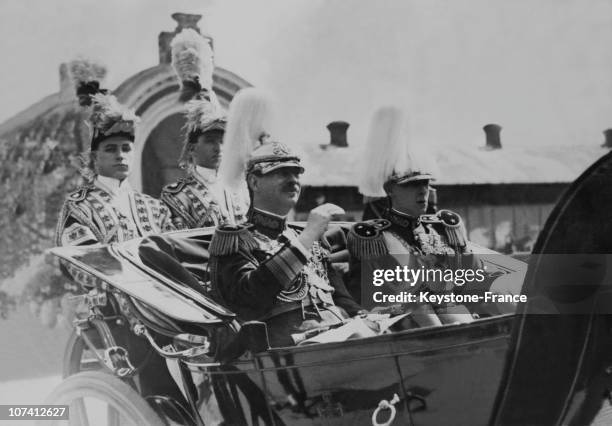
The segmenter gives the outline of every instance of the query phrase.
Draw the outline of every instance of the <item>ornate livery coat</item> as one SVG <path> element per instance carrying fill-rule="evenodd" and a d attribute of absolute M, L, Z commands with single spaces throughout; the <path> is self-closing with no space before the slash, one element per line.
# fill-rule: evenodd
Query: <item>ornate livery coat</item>
<path fill-rule="evenodd" d="M 159 233 L 175 229 L 171 221 L 169 210 L 162 202 L 147 195 L 134 191 L 128 193 L 130 216 L 125 214 L 112 203 L 112 195 L 104 189 L 94 184 L 89 184 L 69 194 L 61 210 L 56 233 L 56 244 L 60 246 L 120 242 L 150 234 Z"/>
<path fill-rule="evenodd" d="M 215 188 L 216 183 L 215 179 L 207 179 L 201 173 L 195 172 L 189 176 L 181 179 L 177 182 L 164 187 L 160 199 L 171 209 L 174 225 L 180 229 L 188 229 L 211 226 L 216 226 L 228 223 L 237 224 L 243 223 L 249 205 L 238 196 L 220 188 Z"/>

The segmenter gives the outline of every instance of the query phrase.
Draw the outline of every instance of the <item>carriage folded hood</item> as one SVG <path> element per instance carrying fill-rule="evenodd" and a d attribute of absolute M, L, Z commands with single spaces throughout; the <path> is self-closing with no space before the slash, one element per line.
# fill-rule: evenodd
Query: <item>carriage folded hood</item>
<path fill-rule="evenodd" d="M 188 246 L 191 238 L 209 238 L 213 231 L 202 229 L 195 231 L 182 231 L 150 238 L 141 238 L 109 245 L 62 247 L 52 248 L 50 252 L 77 269 L 82 278 L 107 284 L 129 295 L 166 315 L 177 320 L 194 323 L 212 323 L 233 319 L 234 314 L 209 298 L 203 290 L 203 283 L 199 281 L 166 252 L 159 247 L 165 248 L 168 241 L 184 241 Z M 208 256 L 205 252 L 200 265 L 192 265 L 204 270 Z M 170 274 L 160 272 L 167 265 L 175 266 Z"/>

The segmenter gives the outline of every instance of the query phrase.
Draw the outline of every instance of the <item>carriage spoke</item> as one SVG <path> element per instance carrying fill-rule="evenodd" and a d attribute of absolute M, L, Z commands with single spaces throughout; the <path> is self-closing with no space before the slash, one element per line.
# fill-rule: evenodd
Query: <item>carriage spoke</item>
<path fill-rule="evenodd" d="M 85 408 L 85 403 L 84 398 L 80 398 L 73 401 L 70 405 L 69 410 L 69 414 L 72 422 L 84 426 L 89 426 L 89 420 L 87 415 L 87 411 Z"/>
<path fill-rule="evenodd" d="M 126 424 L 127 423 L 121 421 L 121 417 L 119 412 L 113 407 L 109 405 L 107 408 L 107 422 L 108 426 L 125 426 Z"/>

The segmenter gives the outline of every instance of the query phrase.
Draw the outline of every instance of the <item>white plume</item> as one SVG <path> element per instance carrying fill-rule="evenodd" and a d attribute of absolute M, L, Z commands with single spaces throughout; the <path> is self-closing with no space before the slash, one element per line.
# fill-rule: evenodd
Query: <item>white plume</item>
<path fill-rule="evenodd" d="M 275 135 L 274 122 L 276 118 L 275 103 L 271 95 L 262 89 L 248 88 L 240 91 L 236 94 L 230 105 L 224 138 L 222 159 L 219 170 L 219 179 L 222 185 L 226 186 L 232 190 L 238 190 L 244 186 L 246 165 L 254 149 L 262 142 L 266 135 Z"/>
<path fill-rule="evenodd" d="M 386 106 L 377 110 L 372 119 L 362 158 L 363 163 L 359 170 L 360 176 L 358 185 L 360 193 L 368 197 L 382 197 L 386 196 L 383 186 L 388 177 L 392 174 L 396 166 L 402 167 L 398 162 L 404 162 L 406 157 L 405 149 L 404 124 L 404 114 L 398 107 Z"/>
<path fill-rule="evenodd" d="M 214 68 L 213 51 L 209 41 L 193 29 L 185 29 L 175 36 L 171 43 L 172 55 L 172 65 L 182 84 L 186 81 L 198 81 L 201 88 L 211 90 L 213 82 L 212 79 Z"/>

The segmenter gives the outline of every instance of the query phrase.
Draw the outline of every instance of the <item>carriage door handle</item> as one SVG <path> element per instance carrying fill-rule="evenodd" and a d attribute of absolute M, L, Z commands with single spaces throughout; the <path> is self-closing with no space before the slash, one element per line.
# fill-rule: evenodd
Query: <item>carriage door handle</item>
<path fill-rule="evenodd" d="M 385 400 L 381 400 L 372 415 L 372 426 L 390 426 L 394 420 L 396 415 L 396 409 L 394 405 L 401 400 L 395 393 L 391 401 Z M 379 423 L 377 419 L 378 415 L 381 410 L 390 410 L 389 417 L 386 422 Z"/>

